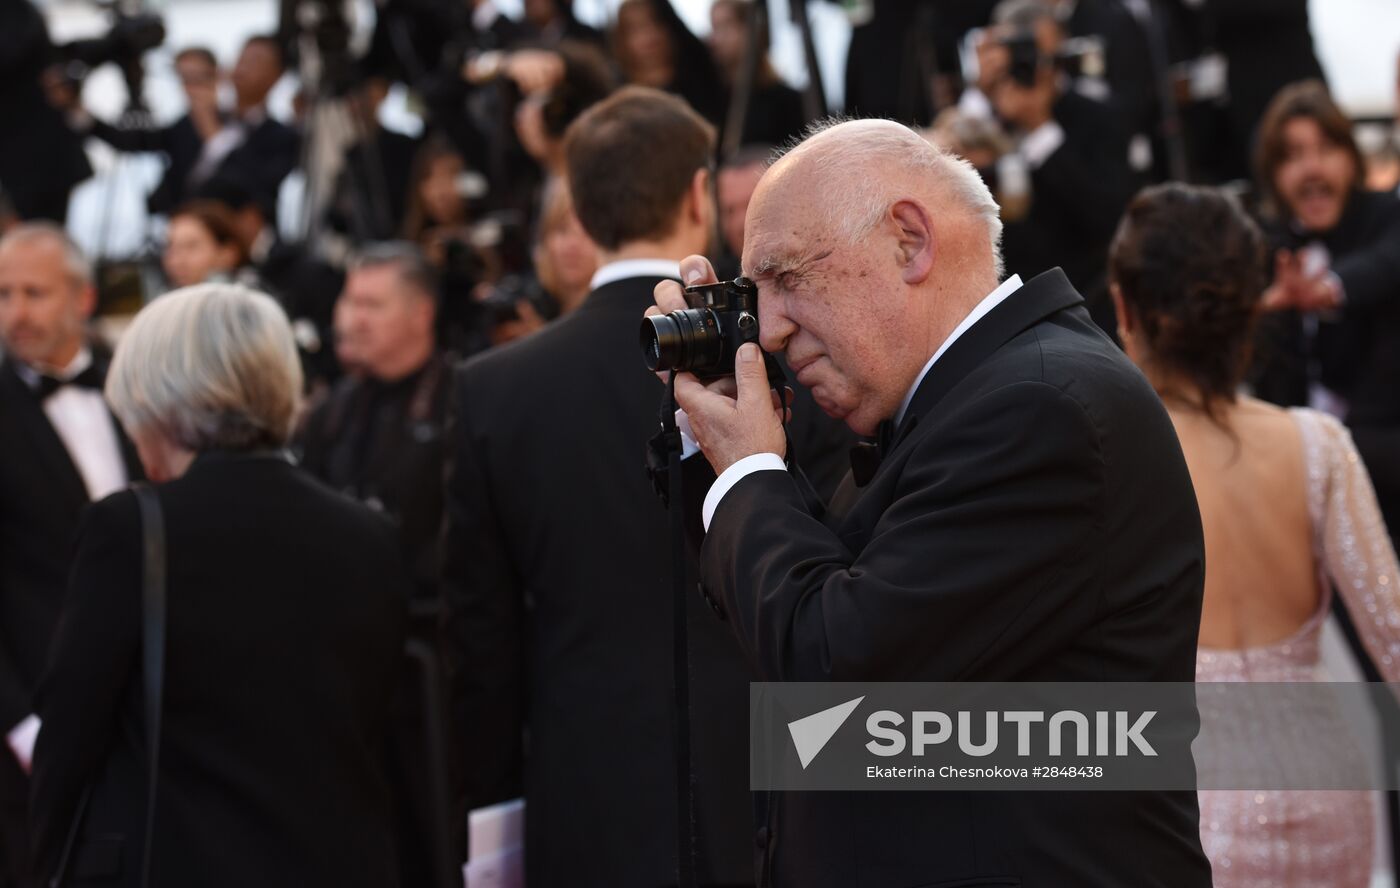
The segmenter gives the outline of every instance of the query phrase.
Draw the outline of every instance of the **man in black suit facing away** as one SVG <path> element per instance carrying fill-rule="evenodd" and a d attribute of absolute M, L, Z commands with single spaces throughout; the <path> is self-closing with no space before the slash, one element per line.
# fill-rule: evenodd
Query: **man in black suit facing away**
<path fill-rule="evenodd" d="M 645 444 L 657 429 L 660 394 L 638 351 L 638 320 L 659 280 L 679 280 L 679 259 L 707 248 L 714 212 L 707 185 L 713 138 L 711 127 L 681 100 L 657 91 L 632 87 L 592 107 L 571 126 L 565 141 L 572 196 L 580 220 L 603 257 L 582 307 L 524 339 L 488 352 L 458 368 L 450 407 L 445 586 L 455 690 L 454 708 L 464 737 L 469 803 L 475 808 L 520 794 L 526 798 L 526 872 L 531 887 L 651 888 L 676 882 L 670 561 L 666 517 L 643 471 Z M 748 674 L 736 645 L 692 597 L 693 732 L 703 885 L 752 884 L 746 742 L 736 727 L 746 719 Z"/>
<path fill-rule="evenodd" d="M 6 357 L 0 367 L 0 520 L 0 724 L 9 748 L 0 749 L 0 886 L 21 878 L 28 851 L 26 774 L 38 729 L 31 699 L 43 669 L 63 599 L 74 533 L 85 505 L 119 489 L 140 473 L 134 452 L 106 407 L 101 392 L 104 370 L 84 342 L 84 323 L 94 308 L 95 296 L 87 262 L 59 227 L 45 223 L 31 223 L 12 230 L 0 242 L 0 336 Z"/>
<path fill-rule="evenodd" d="M 682 373 L 675 390 L 703 453 L 718 475 L 703 502 L 702 590 L 722 614 L 764 681 L 1192 681 L 1203 583 L 1203 540 L 1193 488 L 1172 427 L 1152 388 L 1090 320 L 1081 298 L 1057 268 L 1023 284 L 1016 275 L 999 286 L 998 208 L 973 168 L 891 121 L 855 121 L 815 134 L 769 170 L 756 192 L 747 219 L 743 268 L 759 286 L 761 344 L 785 355 L 822 408 L 861 434 L 879 435 L 881 460 L 842 486 L 830 508 L 815 508 L 783 465 L 784 436 L 755 345 L 741 349 L 736 378 L 709 387 Z M 856 885 L 1152 886 L 1186 888 L 1210 885 L 1194 792 L 826 793 L 777 793 L 759 800 L 758 861 L 761 883 L 814 888 Z M 662 284 L 657 311 L 682 307 L 678 288 Z M 706 280 L 710 270 L 702 257 L 690 257 L 681 270 Z"/>

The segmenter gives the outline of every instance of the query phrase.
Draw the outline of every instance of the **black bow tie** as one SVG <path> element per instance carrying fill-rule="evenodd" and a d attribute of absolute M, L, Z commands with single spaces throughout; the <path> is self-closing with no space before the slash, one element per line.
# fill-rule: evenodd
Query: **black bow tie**
<path fill-rule="evenodd" d="M 878 468 L 893 446 L 895 438 L 896 427 L 892 419 L 879 422 L 874 440 L 860 442 L 850 449 L 851 468 L 854 482 L 859 487 L 865 486 L 873 477 Z"/>
<path fill-rule="evenodd" d="M 81 388 L 87 388 L 100 391 L 103 385 L 103 379 L 95 366 L 90 365 L 75 376 L 66 380 L 45 374 L 40 374 L 36 388 L 36 393 L 41 401 L 45 400 L 66 386 L 73 386 Z"/>

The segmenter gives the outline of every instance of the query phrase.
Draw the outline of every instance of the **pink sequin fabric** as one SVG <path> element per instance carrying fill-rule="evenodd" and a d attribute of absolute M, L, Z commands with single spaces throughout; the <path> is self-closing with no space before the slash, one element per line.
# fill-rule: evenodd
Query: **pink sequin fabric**
<path fill-rule="evenodd" d="M 1196 672 L 1197 682 L 1312 682 L 1326 679 L 1320 664 L 1320 635 L 1334 589 L 1341 595 L 1367 649 L 1388 682 L 1400 681 L 1400 595 L 1395 554 L 1376 503 L 1373 488 L 1347 431 L 1334 418 L 1313 410 L 1292 411 L 1302 436 L 1315 549 L 1323 592 L 1318 611 L 1293 636 L 1277 643 L 1240 650 L 1199 649 Z M 1217 888 L 1366 888 L 1371 881 L 1373 834 L 1372 794 L 1354 791 L 1211 791 L 1200 792 L 1201 834 Z M 1297 713 L 1298 719 L 1331 717 L 1321 712 Z M 1288 730 L 1303 734 L 1309 726 L 1294 722 Z M 1361 755 L 1355 750 L 1333 750 L 1337 756 Z"/>

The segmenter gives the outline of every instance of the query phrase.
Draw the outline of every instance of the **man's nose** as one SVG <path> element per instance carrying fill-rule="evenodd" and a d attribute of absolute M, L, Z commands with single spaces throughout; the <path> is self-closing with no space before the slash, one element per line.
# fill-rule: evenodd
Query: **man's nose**
<path fill-rule="evenodd" d="M 760 299 L 760 344 L 766 352 L 779 352 L 784 350 L 789 339 L 796 329 L 796 325 L 780 310 L 766 307 L 764 302 Z"/>
<path fill-rule="evenodd" d="M 3 300 L 3 314 L 5 315 L 7 328 L 11 328 L 28 322 L 29 307 L 28 300 L 21 294 L 12 294 L 7 298 Z"/>

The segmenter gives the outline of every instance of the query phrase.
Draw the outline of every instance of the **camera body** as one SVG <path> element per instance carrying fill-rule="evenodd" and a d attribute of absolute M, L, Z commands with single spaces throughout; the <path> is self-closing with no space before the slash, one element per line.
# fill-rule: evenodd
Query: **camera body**
<path fill-rule="evenodd" d="M 742 344 L 759 341 L 757 286 L 747 278 L 739 277 L 729 281 L 687 287 L 685 292 L 690 308 L 643 318 L 639 338 L 647 367 L 654 371 L 674 370 L 691 372 L 701 379 L 713 379 L 734 375 L 736 353 Z"/>
<path fill-rule="evenodd" d="M 1057 51 L 1048 61 L 1056 70 L 1072 78 L 1087 77 L 1102 78 L 1106 68 L 1103 40 L 1097 37 L 1079 37 L 1065 40 Z M 1016 83 L 1028 88 L 1035 85 L 1043 57 L 1033 32 L 1026 31 L 1008 36 L 1000 41 L 1010 55 L 1009 75 Z"/>

